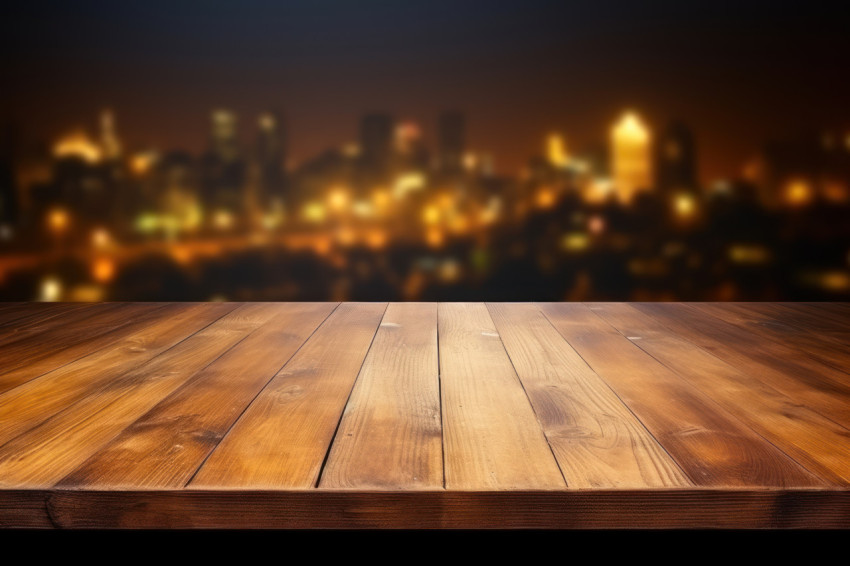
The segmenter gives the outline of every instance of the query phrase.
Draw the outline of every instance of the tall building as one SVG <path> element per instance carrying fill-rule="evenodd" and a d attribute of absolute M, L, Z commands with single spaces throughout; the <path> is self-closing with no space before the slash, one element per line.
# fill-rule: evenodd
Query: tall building
<path fill-rule="evenodd" d="M 211 116 L 210 148 L 202 160 L 202 204 L 205 211 L 212 211 L 212 216 L 237 215 L 243 211 L 246 205 L 245 185 L 246 167 L 239 146 L 236 115 L 231 111 L 219 109 L 214 111 Z"/>
<path fill-rule="evenodd" d="M 258 117 L 258 130 L 256 146 L 256 157 L 259 170 L 260 196 L 263 204 L 267 204 L 272 200 L 278 200 L 282 202 L 285 178 L 285 158 L 286 154 L 284 125 L 279 113 L 273 112 L 265 112 Z"/>
<path fill-rule="evenodd" d="M 690 129 L 680 121 L 672 121 L 656 140 L 656 175 L 658 189 L 666 194 L 683 191 L 694 191 L 698 186 L 696 153 L 694 137 Z"/>
<path fill-rule="evenodd" d="M 652 171 L 651 138 L 649 130 L 635 113 L 627 112 L 611 130 L 611 167 L 614 185 L 621 202 L 629 203 L 638 191 L 649 190 L 653 186 Z"/>
<path fill-rule="evenodd" d="M 456 173 L 463 170 L 463 157 L 466 150 L 466 121 L 463 113 L 455 111 L 448 111 L 440 115 L 438 119 L 437 144 L 438 152 L 438 169 L 445 173 Z"/>
<path fill-rule="evenodd" d="M 119 158 L 121 154 L 121 144 L 115 131 L 115 124 L 113 112 L 107 109 L 102 112 L 100 118 L 100 142 L 102 150 L 102 155 L 105 160 L 109 161 L 113 161 Z"/>
<path fill-rule="evenodd" d="M 566 142 L 563 137 L 557 133 L 553 133 L 548 136 L 546 142 L 546 154 L 549 164 L 556 169 L 565 169 L 569 164 L 570 160 Z"/>
<path fill-rule="evenodd" d="M 366 168 L 374 172 L 381 173 L 385 172 L 392 156 L 394 133 L 394 121 L 392 117 L 386 114 L 374 113 L 363 116 L 360 126 L 360 139 L 361 161 Z"/>
<path fill-rule="evenodd" d="M 225 162 L 230 162 L 236 160 L 239 154 L 237 134 L 237 120 L 236 116 L 233 112 L 226 110 L 220 109 L 213 111 L 211 118 L 211 151 L 217 158 Z"/>

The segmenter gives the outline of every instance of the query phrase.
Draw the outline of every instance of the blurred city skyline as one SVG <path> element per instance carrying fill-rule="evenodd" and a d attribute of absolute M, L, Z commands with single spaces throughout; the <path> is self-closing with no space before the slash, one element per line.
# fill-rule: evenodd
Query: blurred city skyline
<path fill-rule="evenodd" d="M 299 163 L 332 146 L 348 143 L 361 115 L 379 111 L 423 124 L 426 139 L 434 135 L 431 118 L 447 108 L 456 108 L 470 115 L 470 147 L 496 156 L 495 167 L 501 174 L 516 174 L 526 163 L 529 149 L 551 131 L 562 131 L 574 145 L 602 144 L 612 119 L 624 108 L 638 109 L 651 125 L 679 117 L 699 133 L 701 154 L 699 175 L 702 182 L 734 176 L 765 140 L 850 126 L 848 62 L 845 19 L 825 6 L 794 7 L 762 2 L 697 2 L 684 5 L 661 2 L 492 2 L 485 5 L 462 2 L 157 2 L 137 6 L 96 1 L 15 5 L 11 8 L 2 37 L 5 81 L 0 118 L 15 122 L 32 141 L 52 140 L 83 127 L 106 106 L 115 110 L 127 148 L 183 149 L 195 153 L 205 150 L 207 113 L 221 106 L 245 118 L 272 109 L 286 116 L 291 158 Z M 250 119 L 239 124 L 249 136 Z"/>
<path fill-rule="evenodd" d="M 848 300 L 850 293 L 850 90 L 846 19 L 825 6 L 792 7 L 762 2 L 458 2 L 158 2 L 136 4 L 91 1 L 15 4 L 0 35 L 4 88 L 0 95 L 0 300 Z"/>

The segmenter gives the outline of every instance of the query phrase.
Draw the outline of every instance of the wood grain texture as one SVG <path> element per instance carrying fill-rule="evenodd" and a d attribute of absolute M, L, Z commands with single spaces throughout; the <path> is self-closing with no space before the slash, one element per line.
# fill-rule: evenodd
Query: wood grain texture
<path fill-rule="evenodd" d="M 568 344 L 534 304 L 488 304 L 488 307 L 500 336 L 557 458 L 568 485 L 574 488 L 625 488 L 687 486 L 691 484 L 673 460 L 607 385 Z"/>
<path fill-rule="evenodd" d="M 192 489 L 253 488 L 309 488 L 315 486 L 326 454 L 355 381 L 387 305 L 383 303 L 347 303 L 339 306 L 327 320 L 273 379 L 240 418 L 210 456 L 189 485 Z"/>
<path fill-rule="evenodd" d="M 58 413 L 0 447 L 0 482 L 7 486 L 47 487 L 52 485 L 83 462 L 154 405 L 241 340 L 255 328 L 273 316 L 275 308 L 257 304 L 243 305 L 236 309 L 223 303 L 212 308 L 201 308 L 200 312 L 190 310 L 183 318 L 179 314 L 169 320 L 180 328 L 196 330 L 190 336 L 141 365 L 128 370 L 100 372 L 97 377 L 75 392 L 80 399 Z"/>
<path fill-rule="evenodd" d="M 478 303 L 441 303 L 439 307 L 439 338 L 444 440 L 445 484 L 447 489 L 458 490 L 527 489 L 560 489 L 566 484 L 540 425 L 506 353 L 485 305 Z"/>
<path fill-rule="evenodd" d="M 85 319 L 54 328 L 35 337 L 14 342 L 0 348 L 0 392 L 1 394 L 109 346 L 138 331 L 162 316 L 167 316 L 181 307 L 177 305 L 153 304 L 107 304 L 102 307 L 84 310 Z"/>
<path fill-rule="evenodd" d="M 112 347 L 91 353 L 45 374 L 32 378 L 0 395 L 0 446 L 83 398 L 91 391 L 107 383 L 112 377 L 148 360 L 199 329 L 187 323 L 185 314 L 187 306 L 171 305 L 162 308 L 151 307 L 162 317 L 152 322 L 145 317 L 133 333 L 116 342 Z"/>
<path fill-rule="evenodd" d="M 59 483 L 59 487 L 79 489 L 127 489 L 180 488 L 185 486 L 216 445 L 259 392 L 336 307 L 337 303 L 299 303 L 282 305 L 272 304 L 262 307 L 270 318 L 259 327 L 140 418 Z"/>
<path fill-rule="evenodd" d="M 387 309 L 348 402 L 319 484 L 322 489 L 435 489 L 443 486 L 441 417 L 437 333 L 437 304 L 391 304 Z"/>
<path fill-rule="evenodd" d="M 846 428 L 850 428 L 850 391 L 845 380 L 847 375 L 802 356 L 793 348 L 763 340 L 744 330 L 704 314 L 687 304 L 635 303 L 634 307 L 665 325 L 674 333 L 713 353 L 725 361 L 822 415 L 834 420 Z"/>
<path fill-rule="evenodd" d="M 850 528 L 850 429 L 847 425 L 850 354 L 847 304 L 618 304 L 344 303 L 36 304 L 0 304 L 0 382 L 0 528 Z"/>
<path fill-rule="evenodd" d="M 850 431 L 800 404 L 688 341 L 673 334 L 665 327 L 626 304 L 596 304 L 594 312 L 626 336 L 630 336 L 634 344 L 655 358 L 699 389 L 806 468 L 834 485 L 850 485 Z"/>
<path fill-rule="evenodd" d="M 211 529 L 234 528 L 267 529 L 389 528 L 512 529 L 696 529 L 737 528 L 760 529 L 844 529 L 850 525 L 850 491 L 823 491 L 654 489 L 650 490 L 595 490 L 463 492 L 454 491 L 362 492 L 320 490 L 304 491 L 202 491 L 198 490 L 122 492 L 112 491 L 12 491 L 6 494 L 7 506 L 19 509 L 5 525 L 55 526 L 59 528 L 120 528 Z"/>
<path fill-rule="evenodd" d="M 606 381 L 659 441 L 696 485 L 737 487 L 758 486 L 815 486 L 823 483 L 718 405 L 711 399 L 636 346 L 593 312 L 591 307 L 581 304 L 548 304 L 540 305 L 543 311 L 557 329 L 598 374 Z"/>
<path fill-rule="evenodd" d="M 850 368 L 845 367 L 850 351 L 850 343 L 842 341 L 830 342 L 829 338 L 783 324 L 768 316 L 760 315 L 750 310 L 739 307 L 732 303 L 702 303 L 694 305 L 698 310 L 735 326 L 743 329 L 769 344 L 775 344 L 795 351 L 800 355 L 808 357 L 820 365 L 825 365 L 839 372 L 850 375 Z"/>
<path fill-rule="evenodd" d="M 22 316 L 16 317 L 8 321 L 0 314 L 0 346 L 40 333 L 59 325 L 68 324 L 65 315 L 78 311 L 95 311 L 104 307 L 102 303 L 57 303 L 46 308 L 24 311 Z"/>

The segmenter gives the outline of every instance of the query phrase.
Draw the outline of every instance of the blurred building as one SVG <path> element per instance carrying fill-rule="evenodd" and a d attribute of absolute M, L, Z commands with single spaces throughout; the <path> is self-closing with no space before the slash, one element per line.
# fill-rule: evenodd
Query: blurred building
<path fill-rule="evenodd" d="M 113 113 L 109 110 L 105 110 L 101 113 L 100 120 L 100 142 L 102 155 L 105 161 L 114 161 L 120 158 L 122 149 L 121 144 L 115 129 L 115 122 Z"/>
<path fill-rule="evenodd" d="M 242 156 L 237 133 L 237 116 L 229 110 L 218 109 L 211 114 L 210 148 L 202 160 L 202 201 L 206 208 L 204 215 L 211 219 L 215 218 L 224 219 L 240 216 L 246 205 L 246 195 L 244 189 L 246 174 L 246 165 Z M 220 223 L 227 224 L 225 219 Z"/>
<path fill-rule="evenodd" d="M 361 121 L 359 134 L 360 144 L 360 158 L 361 164 L 368 174 L 383 175 L 387 172 L 393 152 L 394 128 L 394 120 L 390 115 L 381 113 L 373 113 L 364 116 Z"/>
<path fill-rule="evenodd" d="M 256 157 L 258 172 L 258 204 L 266 207 L 271 206 L 275 203 L 283 203 L 284 199 L 286 172 L 285 166 L 286 158 L 286 135 L 282 118 L 278 112 L 265 112 L 258 117 L 258 130 L 256 144 Z"/>
<path fill-rule="evenodd" d="M 757 186 L 762 203 L 769 207 L 804 207 L 818 200 L 833 203 L 843 203 L 850 200 L 850 187 L 847 182 L 850 177 L 850 145 L 833 132 L 825 132 L 820 135 L 806 134 L 783 140 L 775 140 L 766 144 L 758 156 L 746 167 L 745 176 Z"/>
<path fill-rule="evenodd" d="M 614 185 L 621 202 L 630 203 L 638 191 L 645 191 L 653 188 L 651 143 L 650 132 L 635 113 L 627 112 L 613 128 L 611 132 L 611 167 Z"/>
<path fill-rule="evenodd" d="M 697 158 L 694 137 L 690 129 L 683 123 L 679 121 L 673 121 L 661 132 L 655 143 L 656 153 L 655 175 L 657 188 L 664 194 L 671 194 L 683 191 L 693 191 L 698 187 Z"/>
<path fill-rule="evenodd" d="M 437 140 L 437 167 L 440 172 L 448 174 L 455 174 L 463 171 L 463 159 L 466 148 L 466 120 L 463 113 L 456 111 L 446 111 L 438 117 Z"/>

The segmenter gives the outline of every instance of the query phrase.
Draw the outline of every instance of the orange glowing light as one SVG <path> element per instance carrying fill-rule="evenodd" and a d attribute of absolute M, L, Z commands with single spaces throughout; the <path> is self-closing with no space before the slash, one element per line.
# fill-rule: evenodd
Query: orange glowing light
<path fill-rule="evenodd" d="M 110 234 L 107 230 L 102 228 L 97 228 L 92 233 L 92 246 L 99 248 L 104 248 L 108 246 L 111 240 Z"/>
<path fill-rule="evenodd" d="M 538 208 L 551 208 L 555 204 L 556 196 L 554 191 L 548 188 L 543 188 L 536 192 L 535 199 L 535 203 Z"/>
<path fill-rule="evenodd" d="M 444 241 L 444 236 L 442 231 L 435 228 L 430 228 L 426 233 L 426 241 L 429 246 L 435 247 L 439 247 L 443 245 Z"/>
<path fill-rule="evenodd" d="M 313 247 L 316 253 L 320 255 L 326 255 L 330 252 L 331 248 L 331 241 L 327 238 L 317 238 L 314 242 Z"/>
<path fill-rule="evenodd" d="M 129 162 L 129 167 L 132 173 L 137 176 L 142 176 L 149 172 L 155 163 L 156 161 L 156 154 L 149 152 L 144 152 L 142 153 L 137 153 L 130 157 Z"/>
<path fill-rule="evenodd" d="M 115 272 L 115 266 L 113 261 L 108 258 L 99 258 L 94 261 L 92 268 L 92 277 L 97 281 L 101 283 L 106 283 L 113 279 Z"/>
<path fill-rule="evenodd" d="M 388 191 L 379 189 L 374 192 L 372 196 L 373 203 L 377 209 L 382 210 L 387 207 L 390 203 L 390 199 L 391 195 Z"/>
<path fill-rule="evenodd" d="M 50 230 L 56 233 L 60 233 L 66 230 L 70 223 L 70 216 L 68 212 L 63 209 L 54 209 L 49 212 L 47 219 Z"/>
<path fill-rule="evenodd" d="M 786 203 L 792 206 L 804 206 L 810 203 L 813 198 L 813 190 L 811 186 L 806 180 L 792 180 L 786 187 L 785 194 L 785 199 Z"/>
<path fill-rule="evenodd" d="M 349 246 L 353 244 L 355 240 L 355 235 L 354 231 L 349 228 L 342 228 L 337 231 L 337 241 L 344 246 Z"/>
<path fill-rule="evenodd" d="M 594 215 L 589 218 L 588 223 L 588 229 L 592 234 L 597 235 L 602 234 L 605 230 L 606 225 L 604 218 L 598 215 Z"/>
<path fill-rule="evenodd" d="M 58 141 L 54 146 L 54 155 L 58 158 L 67 158 L 69 157 L 78 158 L 90 164 L 96 164 L 102 159 L 102 153 L 100 147 L 96 144 L 92 142 L 84 132 L 75 132 Z"/>
<path fill-rule="evenodd" d="M 368 233 L 367 239 L 367 243 L 371 248 L 375 249 L 379 249 L 385 246 L 387 241 L 387 237 L 384 231 L 380 230 L 374 230 Z"/>

